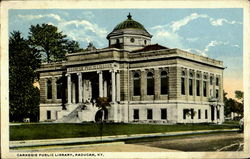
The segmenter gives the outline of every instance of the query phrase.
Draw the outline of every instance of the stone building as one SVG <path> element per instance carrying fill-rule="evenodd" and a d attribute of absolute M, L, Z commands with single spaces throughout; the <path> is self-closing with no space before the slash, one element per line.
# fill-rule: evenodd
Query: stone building
<path fill-rule="evenodd" d="M 136 122 L 159 123 L 196 123 L 209 122 L 220 123 L 224 121 L 223 86 L 223 62 L 213 59 L 193 54 L 176 48 L 172 49 L 167 47 L 156 44 L 151 44 L 151 36 L 147 31 L 143 25 L 133 20 L 131 15 L 129 14 L 127 19 L 116 26 L 111 33 L 107 35 L 109 46 L 101 49 L 96 49 L 91 43 L 85 51 L 76 53 L 66 54 L 67 60 L 62 62 L 50 63 L 45 63 L 37 70 L 40 74 L 40 121 L 69 122 L 97 121 L 104 118 L 108 122 Z M 96 106 L 96 99 L 99 97 L 106 97 L 110 102 L 111 107 L 107 107 L 103 117 L 101 109 Z"/>

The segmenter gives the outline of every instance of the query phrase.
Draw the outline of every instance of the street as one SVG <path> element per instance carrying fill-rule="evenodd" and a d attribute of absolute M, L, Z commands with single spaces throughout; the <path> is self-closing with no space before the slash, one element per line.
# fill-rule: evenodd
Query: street
<path fill-rule="evenodd" d="M 197 135 L 178 137 L 168 139 L 152 141 L 148 141 L 133 143 L 135 144 L 153 147 L 161 148 L 166 149 L 170 149 L 184 151 L 235 151 L 239 151 L 243 149 L 243 133 L 239 133 L 236 132 L 232 133 L 226 133 L 202 135 Z"/>
<path fill-rule="evenodd" d="M 191 151 L 242 151 L 243 147 L 243 133 L 232 132 L 228 133 L 217 133 L 202 135 L 179 136 L 163 138 L 153 138 L 132 140 L 123 142 L 119 142 L 105 143 L 86 145 L 62 146 L 51 146 L 35 148 L 32 148 L 32 151 L 49 152 L 158 152 Z M 24 150 L 19 149 L 19 151 L 30 151 L 27 149 L 22 149 Z"/>

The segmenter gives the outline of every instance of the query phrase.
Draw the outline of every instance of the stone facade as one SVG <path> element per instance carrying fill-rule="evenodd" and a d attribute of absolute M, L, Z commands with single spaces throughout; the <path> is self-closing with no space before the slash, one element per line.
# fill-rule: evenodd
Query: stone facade
<path fill-rule="evenodd" d="M 43 64 L 41 68 L 37 70 L 40 74 L 40 93 L 41 97 L 40 112 L 40 121 L 71 122 L 98 121 L 98 113 L 100 116 L 100 109 L 96 107 L 95 100 L 99 97 L 107 97 L 111 105 L 105 113 L 105 120 L 112 122 L 141 122 L 164 123 L 192 123 L 211 122 L 220 123 L 224 121 L 223 86 L 223 72 L 224 68 L 222 62 L 190 53 L 179 49 L 171 49 L 157 45 L 150 45 L 150 38 L 153 36 L 138 35 L 138 29 L 144 32 L 144 27 L 136 28 L 119 24 L 124 34 L 118 35 L 124 39 L 128 38 L 127 31 L 133 36 L 133 29 L 136 33 L 133 44 L 128 40 L 114 47 L 112 40 L 118 36 L 110 33 L 108 37 L 110 44 L 108 48 L 91 50 L 67 55 L 67 61 L 57 63 Z M 135 42 L 137 38 L 146 38 L 148 41 L 142 45 L 138 45 L 139 41 Z"/>

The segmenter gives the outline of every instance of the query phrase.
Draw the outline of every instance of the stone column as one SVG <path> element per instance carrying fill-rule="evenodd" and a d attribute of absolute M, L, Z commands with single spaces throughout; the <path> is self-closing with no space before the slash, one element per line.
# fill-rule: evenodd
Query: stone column
<path fill-rule="evenodd" d="M 103 72 L 101 71 L 97 71 L 97 72 L 99 75 L 99 97 L 103 97 Z"/>
<path fill-rule="evenodd" d="M 55 102 L 56 102 L 57 96 L 57 91 L 56 87 L 57 87 L 56 83 L 56 79 L 53 75 L 51 82 L 52 90 L 52 101 Z"/>
<path fill-rule="evenodd" d="M 203 74 L 203 72 L 201 72 L 200 77 L 201 77 L 200 80 L 200 96 L 202 101 L 203 99 L 203 86 L 204 88 L 203 84 L 204 80 L 205 80 Z"/>
<path fill-rule="evenodd" d="M 71 75 L 69 74 L 65 75 L 67 76 L 67 84 L 68 86 L 67 85 L 68 91 L 68 104 L 71 104 Z"/>
<path fill-rule="evenodd" d="M 115 89 L 116 91 L 116 86 L 115 73 L 117 71 L 113 70 L 111 71 L 111 75 L 112 89 L 112 101 L 114 104 L 116 97 L 115 92 L 116 94 Z"/>
<path fill-rule="evenodd" d="M 77 73 L 78 77 L 78 95 L 79 103 L 82 103 L 83 102 L 82 98 L 83 100 L 82 95 L 83 90 L 82 85 L 82 73 L 80 72 L 81 73 Z"/>
<path fill-rule="evenodd" d="M 147 83 L 146 70 L 141 70 L 141 80 L 140 85 L 141 83 L 140 87 L 141 91 L 141 100 L 145 100 L 147 93 Z"/>
<path fill-rule="evenodd" d="M 220 123 L 223 123 L 224 121 L 224 108 L 223 104 L 220 108 Z"/>
<path fill-rule="evenodd" d="M 120 73 L 121 72 L 117 71 L 116 76 L 116 100 L 119 101 L 120 101 Z"/>
<path fill-rule="evenodd" d="M 105 79 L 104 84 L 104 92 L 103 96 L 106 97 L 107 97 L 107 81 Z"/>
<path fill-rule="evenodd" d="M 76 83 L 72 82 L 72 103 L 74 103 L 75 105 L 76 101 Z"/>
<path fill-rule="evenodd" d="M 86 97 L 86 80 L 83 80 L 82 78 L 83 84 L 83 103 L 85 103 L 87 98 Z"/>
<path fill-rule="evenodd" d="M 161 73 L 159 69 L 157 67 L 154 71 L 154 92 L 155 100 L 159 100 L 160 99 L 161 91 L 161 77 L 160 73 Z"/>
<path fill-rule="evenodd" d="M 216 75 L 214 75 L 213 81 L 212 85 L 213 83 L 213 88 L 212 86 L 213 90 L 213 96 L 215 99 L 216 95 Z"/>
<path fill-rule="evenodd" d="M 217 124 L 217 107 L 218 106 L 214 105 L 214 120 Z"/>

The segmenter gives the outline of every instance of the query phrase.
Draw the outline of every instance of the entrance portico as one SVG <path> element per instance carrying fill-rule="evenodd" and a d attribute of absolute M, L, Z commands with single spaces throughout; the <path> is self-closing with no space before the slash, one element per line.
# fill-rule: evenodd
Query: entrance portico
<path fill-rule="evenodd" d="M 111 116 L 111 120 L 116 121 L 117 119 L 117 104 L 120 100 L 120 71 L 117 69 L 111 69 L 109 70 L 104 70 L 88 71 L 70 72 L 66 75 L 67 77 L 67 95 L 67 104 L 69 108 L 72 104 L 76 104 L 78 105 L 88 103 L 95 103 L 95 100 L 99 97 L 107 97 L 108 99 L 111 103 L 111 108 L 109 108 L 109 111 L 111 111 L 109 119 L 109 121 Z"/>

